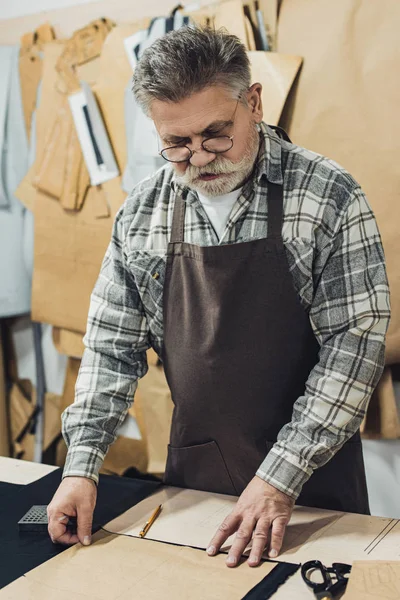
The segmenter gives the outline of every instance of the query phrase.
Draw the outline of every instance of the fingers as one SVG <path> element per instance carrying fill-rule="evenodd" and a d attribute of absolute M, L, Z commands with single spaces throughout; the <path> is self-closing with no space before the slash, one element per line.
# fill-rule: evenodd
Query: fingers
<path fill-rule="evenodd" d="M 67 525 L 69 521 L 69 517 L 68 516 L 64 514 L 62 517 L 58 518 L 59 523 L 60 522 L 64 522 Z"/>
<path fill-rule="evenodd" d="M 212 556 L 216 554 L 227 539 L 231 535 L 236 531 L 241 519 L 238 515 L 231 513 L 221 524 L 216 533 L 212 539 L 207 549 L 208 555 Z"/>
<path fill-rule="evenodd" d="M 69 521 L 68 515 L 58 511 L 54 511 L 50 508 L 48 511 L 48 521 L 49 519 L 48 531 L 53 543 L 68 544 L 73 544 L 80 542 L 84 545 L 90 545 L 91 541 L 93 510 L 91 503 L 82 503 L 81 507 L 77 507 L 77 533 L 75 534 L 67 529 L 68 519 Z"/>
<path fill-rule="evenodd" d="M 236 534 L 235 539 L 229 552 L 226 564 L 231 567 L 235 567 L 239 562 L 240 558 L 252 537 L 256 521 L 253 517 L 252 519 L 243 520 Z"/>
<path fill-rule="evenodd" d="M 277 517 L 272 524 L 271 538 L 269 554 L 269 558 L 276 558 L 278 555 L 281 549 L 286 528 L 289 518 L 287 517 Z"/>
<path fill-rule="evenodd" d="M 231 534 L 237 532 L 226 562 L 228 566 L 236 566 L 250 541 L 252 540 L 252 547 L 248 561 L 249 566 L 255 566 L 259 564 L 266 547 L 269 547 L 269 557 L 275 558 L 281 549 L 286 527 L 293 510 L 294 500 L 290 497 L 256 475 L 249 483 L 240 496 L 233 511 L 224 521 L 211 541 L 207 551 L 210 556 L 216 554 Z"/>
<path fill-rule="evenodd" d="M 254 525 L 254 521 L 243 522 L 236 535 L 235 541 L 229 553 L 227 561 L 228 566 L 235 566 L 239 561 L 248 543 L 252 538 L 252 546 L 248 562 L 249 566 L 253 567 L 258 565 L 267 546 L 268 539 L 270 535 L 269 551 L 268 556 L 276 559 L 281 549 L 288 520 L 286 517 L 277 517 L 272 523 L 272 528 L 269 519 L 261 519 L 258 521 L 253 534 Z"/>
<path fill-rule="evenodd" d="M 53 543 L 64 545 L 71 545 L 75 544 L 79 542 L 79 539 L 77 535 L 72 533 L 68 530 L 66 530 L 66 532 L 58 538 L 52 538 Z"/>
<path fill-rule="evenodd" d="M 50 537 L 54 543 L 67 544 L 73 544 L 79 542 L 78 537 L 67 530 L 68 519 L 68 515 L 66 515 L 60 511 L 56 511 L 49 507 L 48 510 L 48 530 Z"/>
<path fill-rule="evenodd" d="M 73 476 L 67 476 L 62 481 L 47 509 L 49 526 L 48 527 L 49 535 L 54 543 L 69 544 L 73 544 L 80 542 L 84 545 L 89 545 L 91 542 L 91 533 L 93 513 L 96 502 L 97 492 L 97 488 L 95 482 L 91 479 L 85 477 Z M 77 517 L 77 533 L 72 533 L 67 527 L 70 517 Z"/>
<path fill-rule="evenodd" d="M 91 504 L 84 502 L 81 506 L 78 511 L 77 520 L 77 535 L 80 542 L 84 545 L 90 545 L 91 541 L 92 528 L 93 512 L 93 508 Z"/>
<path fill-rule="evenodd" d="M 257 566 L 260 562 L 262 556 L 267 544 L 269 533 L 270 525 L 270 521 L 267 519 L 260 519 L 257 524 L 255 530 L 253 538 L 251 552 L 248 561 L 249 566 Z"/>

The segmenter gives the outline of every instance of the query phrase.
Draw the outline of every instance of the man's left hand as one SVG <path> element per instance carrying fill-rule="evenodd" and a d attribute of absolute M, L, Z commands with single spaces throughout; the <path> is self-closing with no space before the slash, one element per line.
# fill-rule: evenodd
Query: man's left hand
<path fill-rule="evenodd" d="M 252 546 L 248 562 L 249 566 L 257 566 L 267 545 L 269 546 L 269 557 L 274 558 L 278 555 L 281 548 L 286 527 L 292 514 L 294 503 L 293 499 L 275 488 L 257 476 L 255 476 L 248 485 L 241 495 L 233 511 L 226 517 L 208 546 L 207 553 L 211 556 L 215 555 L 227 539 L 236 532 L 235 538 L 226 561 L 228 566 L 233 567 L 239 563 L 240 558 L 249 542 L 253 539 Z"/>

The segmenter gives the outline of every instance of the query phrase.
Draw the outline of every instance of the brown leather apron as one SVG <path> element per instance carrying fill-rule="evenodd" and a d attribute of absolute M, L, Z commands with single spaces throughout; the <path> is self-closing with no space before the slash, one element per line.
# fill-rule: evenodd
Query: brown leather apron
<path fill-rule="evenodd" d="M 281 235 L 283 220 L 283 186 L 269 183 L 267 188 L 268 216 L 268 238 L 243 243 L 206 247 L 184 243 L 185 200 L 179 194 L 175 201 L 171 240 L 168 246 L 164 293 L 164 343 L 163 362 L 174 405 L 165 481 L 170 485 L 235 495 L 239 495 L 254 476 L 258 468 L 273 445 L 281 428 L 291 420 L 294 402 L 305 390 L 305 382 L 318 360 L 319 346 L 313 333 L 307 313 L 301 305 L 293 284 Z M 330 509 L 364 513 L 369 513 L 367 490 L 360 437 L 358 432 L 328 463 L 316 471 L 305 485 L 298 499 L 299 504 Z"/>

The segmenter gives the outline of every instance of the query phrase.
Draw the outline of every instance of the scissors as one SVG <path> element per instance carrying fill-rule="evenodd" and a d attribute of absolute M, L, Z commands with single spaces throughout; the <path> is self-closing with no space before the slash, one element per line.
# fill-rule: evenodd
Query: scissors
<path fill-rule="evenodd" d="M 351 569 L 351 565 L 340 563 L 333 563 L 331 567 L 326 567 L 318 560 L 312 560 L 303 564 L 301 570 L 302 577 L 305 583 L 313 590 L 316 600 L 333 600 L 338 593 L 343 591 L 346 587 Z M 323 582 L 316 582 L 311 580 L 309 576 L 309 572 L 320 572 Z"/>

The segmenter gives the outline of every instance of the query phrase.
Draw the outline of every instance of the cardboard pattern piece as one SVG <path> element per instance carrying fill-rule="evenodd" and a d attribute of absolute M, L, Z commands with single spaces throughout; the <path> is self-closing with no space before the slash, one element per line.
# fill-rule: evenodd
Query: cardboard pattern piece
<path fill-rule="evenodd" d="M 210 3 L 210 5 L 195 11 L 191 11 L 186 13 L 191 19 L 195 23 L 202 26 L 212 25 L 217 29 L 222 28 L 226 28 L 230 33 L 235 35 L 247 46 L 248 35 L 246 28 L 244 17 L 243 6 L 241 0 L 229 0 L 219 3 Z M 253 45 L 254 41 L 250 43 Z"/>
<path fill-rule="evenodd" d="M 32 290 L 32 319 L 53 324 L 72 330 L 85 331 L 90 296 L 111 234 L 112 219 L 98 219 L 96 214 L 99 197 L 96 188 L 91 188 L 80 212 L 72 214 L 67 213 L 60 204 L 44 194 L 37 191 L 33 185 L 37 164 L 41 164 L 41 158 L 45 148 L 45 143 L 60 108 L 65 101 L 65 96 L 57 91 L 58 76 L 54 67 L 64 47 L 59 43 L 46 44 L 44 52 L 42 90 L 42 97 L 37 116 L 38 141 L 37 146 L 37 160 L 20 185 L 16 194 L 35 214 L 34 272 Z M 98 66 L 98 58 L 85 66 L 87 78 L 95 80 Z"/>
<path fill-rule="evenodd" d="M 251 65 L 252 81 L 261 83 L 263 87 L 262 92 L 262 98 L 264 114 L 264 121 L 272 125 L 278 125 L 284 107 L 294 81 L 299 70 L 302 64 L 302 58 L 294 55 L 287 55 L 270 52 L 257 51 L 248 53 Z"/>
<path fill-rule="evenodd" d="M 299 54 L 304 57 L 304 64 L 293 99 L 295 104 L 287 113 L 288 132 L 295 143 L 327 156 L 336 161 L 349 171 L 361 185 L 376 215 L 384 246 L 391 293 L 392 317 L 388 333 L 386 359 L 387 365 L 400 361 L 400 277 L 398 258 L 400 251 L 398 190 L 400 185 L 400 168 L 396 158 L 400 151 L 400 123 L 398 116 L 400 89 L 399 69 L 400 63 L 400 46 L 398 42 L 398 24 L 400 20 L 400 4 L 391 0 L 379 2 L 362 2 L 354 0 L 339 0 L 333 4 L 330 0 L 284 0 L 280 11 L 278 41 L 278 52 Z"/>
<path fill-rule="evenodd" d="M 175 8 L 177 4 L 176 0 L 148 0 L 144 2 L 135 2 L 134 6 L 131 0 L 96 0 L 87 3 L 44 11 L 10 19 L 0 19 L 0 37 L 3 44 L 16 44 L 24 33 L 35 29 L 45 20 L 51 23 L 58 38 L 65 38 L 73 35 L 75 31 L 91 21 L 98 19 L 100 15 L 105 15 L 118 24 L 128 23 L 144 18 L 151 18 L 167 14 Z M 210 0 L 197 0 L 196 5 L 210 5 Z M 270 0 L 261 0 L 265 3 Z"/>
<path fill-rule="evenodd" d="M 19 600 L 23 598 L 29 600 L 70 600 L 75 597 L 84 600 L 156 600 L 162 599 L 169 600 L 226 600 L 239 600 L 276 567 L 276 563 L 264 562 L 258 569 L 250 569 L 247 564 L 241 564 L 235 569 L 227 569 L 224 554 L 211 558 L 202 551 L 155 542 L 145 539 L 136 539 L 109 535 L 99 531 L 94 537 L 94 543 L 88 549 L 78 544 L 39 566 L 6 587 L 0 593 L 1 600 Z"/>
<path fill-rule="evenodd" d="M 396 439 L 400 437 L 400 417 L 398 409 L 391 367 L 385 367 L 380 381 L 371 398 L 366 417 L 365 417 L 361 431 L 364 438 L 373 439 Z"/>
<path fill-rule="evenodd" d="M 344 600 L 398 600 L 400 597 L 400 561 L 357 561 L 353 563 L 352 569 L 344 598 Z"/>
<path fill-rule="evenodd" d="M 317 558 L 326 564 L 366 559 L 377 560 L 400 559 L 400 522 L 396 519 L 369 516 L 296 506 L 286 530 L 283 548 L 277 560 L 301 563 Z M 136 537 L 144 524 L 157 506 L 162 504 L 162 511 L 148 532 L 146 537 L 153 540 L 205 549 L 223 520 L 233 509 L 237 501 L 237 497 L 193 490 L 170 487 L 164 487 L 104 526 L 105 531 Z M 221 550 L 227 552 L 235 536 L 231 536 Z"/>
<path fill-rule="evenodd" d="M 32 426 L 34 417 L 36 410 L 36 391 L 29 380 L 20 380 L 14 383 L 10 391 L 10 400 L 9 404 L 10 410 L 10 428 L 13 457 L 25 460 L 32 461 L 34 457 L 34 452 L 35 436 L 32 432 Z M 51 445 L 61 434 L 61 397 L 48 391 L 45 396 L 43 451 L 47 450 Z"/>
<path fill-rule="evenodd" d="M 53 342 L 58 352 L 69 357 L 78 358 L 82 358 L 84 349 L 83 338 L 83 334 L 65 329 L 61 329 L 57 327 L 53 327 L 52 334 Z"/>

